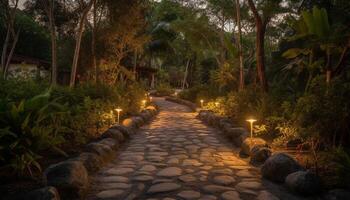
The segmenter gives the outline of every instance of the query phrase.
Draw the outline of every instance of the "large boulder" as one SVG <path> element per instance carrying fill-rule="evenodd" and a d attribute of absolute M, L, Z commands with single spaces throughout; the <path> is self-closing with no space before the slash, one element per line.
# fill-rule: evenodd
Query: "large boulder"
<path fill-rule="evenodd" d="M 84 152 L 79 155 L 79 156 L 72 159 L 69 159 L 73 161 L 78 161 L 82 163 L 88 172 L 91 173 L 95 172 L 102 168 L 102 167 L 104 163 L 103 159 L 95 153 L 85 152 Z"/>
<path fill-rule="evenodd" d="M 244 128 L 239 127 L 235 128 L 229 127 L 225 127 L 224 130 L 224 132 L 227 136 L 228 137 L 233 140 L 238 139 L 241 135 L 245 134 L 249 134 L 248 133 Z"/>
<path fill-rule="evenodd" d="M 224 117 L 220 119 L 219 122 L 219 128 L 222 129 L 226 126 L 231 126 L 232 128 L 232 124 L 231 120 L 225 117 Z"/>
<path fill-rule="evenodd" d="M 97 142 L 99 144 L 103 144 L 108 146 L 113 150 L 114 150 L 118 149 L 119 145 L 119 144 L 115 139 L 111 138 L 106 138 L 104 139 L 103 139 Z"/>
<path fill-rule="evenodd" d="M 151 112 L 153 114 L 151 115 L 156 115 L 157 113 L 158 112 L 156 107 L 154 106 L 147 106 L 146 109 L 147 110 Z"/>
<path fill-rule="evenodd" d="M 135 124 L 135 128 L 138 128 L 142 126 L 142 124 L 143 126 L 145 122 L 142 117 L 138 116 L 134 116 L 136 117 L 132 117 L 132 119 Z"/>
<path fill-rule="evenodd" d="M 142 111 L 140 114 L 140 118 L 141 116 L 145 123 L 146 122 L 147 122 L 151 120 L 153 116 L 151 112 L 147 110 Z"/>
<path fill-rule="evenodd" d="M 55 187 L 44 187 L 30 192 L 28 193 L 19 195 L 13 198 L 10 199 L 14 200 L 60 200 L 60 196 L 59 196 L 58 192 Z"/>
<path fill-rule="evenodd" d="M 209 114 L 210 112 L 211 114 L 211 111 L 205 110 L 200 110 L 198 116 L 198 118 L 204 121 L 206 120 Z"/>
<path fill-rule="evenodd" d="M 51 166 L 46 169 L 44 173 L 44 181 L 47 186 L 52 186 L 56 188 L 63 199 L 75 199 L 82 198 L 86 193 L 88 186 L 88 174 L 86 169 L 82 163 L 77 161 L 65 161 Z"/>
<path fill-rule="evenodd" d="M 268 147 L 266 141 L 260 138 L 251 138 L 249 137 L 244 140 L 241 146 L 241 153 L 247 155 L 251 155 L 251 152 L 253 148 L 257 148 Z"/>
<path fill-rule="evenodd" d="M 108 161 L 112 156 L 114 152 L 111 147 L 108 146 L 104 144 L 98 143 L 89 143 L 86 147 L 86 151 L 91 153 L 95 153 L 96 154 L 102 158 L 104 162 Z"/>
<path fill-rule="evenodd" d="M 350 192 L 349 190 L 339 189 L 333 189 L 335 190 L 331 190 L 325 195 L 324 200 L 349 200 L 350 198 Z"/>
<path fill-rule="evenodd" d="M 272 153 L 270 149 L 266 147 L 253 147 L 253 149 L 251 151 L 250 163 L 255 164 L 253 165 L 258 165 L 263 163 L 270 157 Z"/>
<path fill-rule="evenodd" d="M 126 118 L 128 119 L 125 119 L 122 121 L 122 125 L 128 128 L 129 128 L 133 129 L 138 128 L 137 123 L 134 119 L 135 118 Z"/>
<path fill-rule="evenodd" d="M 132 128 L 121 125 L 115 125 L 111 127 L 111 129 L 115 129 L 119 131 L 123 134 L 125 138 L 130 138 L 135 132 L 136 131 Z"/>
<path fill-rule="evenodd" d="M 245 140 L 250 137 L 250 134 L 246 131 L 244 132 L 239 136 L 235 138 L 232 138 L 234 144 L 238 147 L 240 147 Z"/>
<path fill-rule="evenodd" d="M 302 168 L 295 160 L 288 155 L 284 153 L 276 153 L 267 159 L 261 168 L 261 172 L 263 177 L 273 181 L 275 182 L 279 182 L 283 183 L 288 175 L 294 172 L 301 170 Z"/>
<path fill-rule="evenodd" d="M 288 175 L 285 180 L 285 183 L 288 189 L 298 194 L 307 196 L 308 195 L 314 195 L 319 193 L 322 189 L 320 178 L 316 175 L 310 172 L 306 171 L 298 171 Z"/>
<path fill-rule="evenodd" d="M 120 131 L 116 129 L 112 128 L 109 129 L 103 133 L 100 137 L 101 139 L 108 138 L 112 138 L 119 142 L 120 143 L 124 142 L 125 141 L 125 137 L 123 133 Z"/>

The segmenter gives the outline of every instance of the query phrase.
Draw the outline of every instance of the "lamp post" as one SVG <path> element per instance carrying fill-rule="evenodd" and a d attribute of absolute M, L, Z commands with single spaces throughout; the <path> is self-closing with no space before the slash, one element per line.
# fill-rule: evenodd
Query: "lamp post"
<path fill-rule="evenodd" d="M 253 134 L 253 123 L 257 121 L 256 119 L 247 119 L 249 120 L 245 120 L 250 123 L 250 133 L 251 137 L 249 138 L 251 138 L 251 142 L 252 142 Z"/>
<path fill-rule="evenodd" d="M 142 100 L 142 108 L 143 110 L 146 106 L 146 102 L 148 102 L 146 100 Z"/>
<path fill-rule="evenodd" d="M 202 100 L 204 99 L 200 100 L 201 106 L 201 108 L 203 108 L 204 100 Z"/>
<path fill-rule="evenodd" d="M 120 112 L 122 112 L 122 109 L 118 108 L 114 110 L 117 111 L 117 121 L 119 125 L 120 123 Z"/>
<path fill-rule="evenodd" d="M 112 125 L 114 121 L 114 117 L 113 110 L 110 111 L 110 115 L 111 119 L 110 117 L 111 121 L 110 119 L 110 124 L 108 125 Z"/>

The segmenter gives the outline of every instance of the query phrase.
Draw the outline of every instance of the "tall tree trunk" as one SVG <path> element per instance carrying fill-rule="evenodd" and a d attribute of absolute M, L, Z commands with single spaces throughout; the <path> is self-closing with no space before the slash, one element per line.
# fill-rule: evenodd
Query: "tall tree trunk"
<path fill-rule="evenodd" d="M 3 46 L 1 60 L 1 67 L 3 75 L 4 77 L 6 62 L 7 52 L 10 38 L 10 34 L 11 34 L 10 28 L 8 28 L 7 31 L 5 40 Z"/>
<path fill-rule="evenodd" d="M 257 10 L 253 1 L 252 0 L 248 0 L 248 4 L 254 16 L 256 27 L 256 52 L 257 72 L 258 76 L 261 87 L 264 92 L 268 92 L 268 85 L 265 74 L 265 57 L 264 42 L 266 27 L 270 19 L 266 18 L 263 21 Z"/>
<path fill-rule="evenodd" d="M 93 4 L 95 0 L 91 0 L 87 6 L 84 10 L 81 17 L 79 21 L 79 26 L 77 34 L 75 50 L 73 60 L 71 72 L 70 85 L 71 88 L 75 86 L 77 69 L 78 65 L 79 56 L 80 52 L 81 42 L 82 37 L 84 28 L 84 23 L 86 19 L 87 15 Z"/>
<path fill-rule="evenodd" d="M 243 57 L 242 40 L 241 24 L 240 9 L 240 5 L 239 0 L 236 0 L 236 14 L 237 18 L 238 34 L 238 45 L 239 53 L 240 71 L 240 75 L 239 90 L 243 90 L 244 88 L 244 68 Z"/>
<path fill-rule="evenodd" d="M 98 77 L 99 75 L 97 63 L 96 52 L 96 47 L 97 29 L 97 5 L 96 0 L 93 5 L 93 19 L 92 36 L 91 46 L 92 60 L 92 66 L 94 70 L 95 82 L 96 83 L 100 82 L 99 81 Z"/>
<path fill-rule="evenodd" d="M 50 31 L 51 37 L 51 51 L 52 61 L 51 65 L 52 69 L 51 76 L 51 83 L 52 85 L 56 85 L 57 83 L 57 43 L 56 32 L 54 16 L 54 0 L 49 0 L 47 6 L 46 10 L 49 20 Z"/>
<path fill-rule="evenodd" d="M 5 65 L 4 76 L 5 80 L 7 77 L 7 73 L 9 69 L 10 65 L 10 62 L 11 60 L 16 46 L 19 38 L 20 30 L 18 30 L 14 37 L 15 37 L 10 51 L 7 57 L 7 61 Z"/>
<path fill-rule="evenodd" d="M 259 80 L 261 86 L 263 91 L 266 92 L 268 91 L 268 85 L 265 74 L 265 56 L 264 43 L 264 39 L 266 27 L 265 25 L 261 23 L 257 23 L 256 29 L 257 33 L 256 38 L 256 53 L 257 65 L 257 69 Z"/>
<path fill-rule="evenodd" d="M 188 70 L 190 62 L 190 59 L 188 59 L 188 63 L 187 61 L 185 72 L 183 81 L 182 86 L 182 90 L 186 89 L 185 88 L 185 86 L 187 82 Z"/>
<path fill-rule="evenodd" d="M 6 78 L 6 74 L 15 48 L 18 40 L 19 32 L 15 33 L 14 26 L 15 18 L 17 10 L 19 0 L 17 0 L 13 1 L 14 6 L 12 9 L 9 2 L 9 0 L 5 0 L 3 4 L 6 12 L 5 17 L 7 28 L 6 37 L 3 46 L 1 58 L 1 71 L 4 78 Z M 13 41 L 11 49 L 9 53 L 8 54 L 8 49 L 10 44 L 11 36 L 12 36 L 14 41 Z"/>

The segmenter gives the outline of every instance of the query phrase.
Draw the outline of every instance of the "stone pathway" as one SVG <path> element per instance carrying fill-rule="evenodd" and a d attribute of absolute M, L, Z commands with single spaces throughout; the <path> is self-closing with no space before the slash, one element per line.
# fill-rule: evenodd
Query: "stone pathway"
<path fill-rule="evenodd" d="M 114 161 L 104 168 L 93 177 L 91 189 L 87 199 L 140 200 L 189 200 L 193 199 L 200 200 L 250 200 L 254 199 L 261 200 L 274 200 L 278 198 L 271 194 L 261 179 L 258 169 L 251 166 L 238 156 L 238 149 L 233 146 L 214 129 L 208 127 L 194 117 L 197 115 L 184 106 L 165 101 L 160 98 L 155 98 L 162 111 L 150 125 L 142 127 L 130 142 L 119 152 Z"/>

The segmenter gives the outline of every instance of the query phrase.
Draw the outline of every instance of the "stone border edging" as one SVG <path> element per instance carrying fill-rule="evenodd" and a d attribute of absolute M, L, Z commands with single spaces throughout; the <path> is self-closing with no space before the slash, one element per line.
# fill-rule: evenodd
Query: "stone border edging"
<path fill-rule="evenodd" d="M 89 187 L 89 176 L 93 174 L 99 170 L 112 160 L 113 156 L 122 144 L 129 139 L 135 134 L 137 129 L 149 122 L 159 113 L 158 105 L 153 105 L 148 107 L 139 114 L 126 119 L 123 121 L 122 125 L 115 124 L 107 130 L 94 142 L 87 144 L 84 151 L 78 156 L 49 166 L 44 172 L 44 182 L 47 187 L 41 188 L 15 198 L 16 200 L 27 199 L 28 195 L 30 196 L 32 200 L 48 200 L 71 199 L 84 199 L 84 198 Z"/>
<path fill-rule="evenodd" d="M 241 153 L 250 156 L 250 163 L 254 165 L 261 164 L 261 172 L 263 177 L 276 183 L 286 186 L 288 190 L 298 195 L 305 196 L 319 195 L 322 194 L 322 183 L 319 177 L 311 172 L 305 169 L 293 158 L 287 154 L 283 153 L 278 153 L 272 154 L 272 152 L 269 148 L 264 140 L 259 138 L 255 138 L 251 141 L 247 130 L 241 127 L 234 125 L 231 120 L 226 117 L 215 115 L 214 111 L 206 110 L 200 110 L 197 116 L 198 118 L 208 125 L 219 129 L 229 138 L 233 141 L 236 146 L 241 147 Z M 332 200 L 337 199 L 341 200 L 350 199 L 350 192 L 343 189 L 334 189 L 327 192 L 324 196 L 324 200 Z"/>
<path fill-rule="evenodd" d="M 168 96 L 164 98 L 166 99 L 165 100 L 172 102 L 178 103 L 179 104 L 184 105 L 188 107 L 194 112 L 198 111 L 197 110 L 197 105 L 194 103 L 190 101 L 189 101 L 179 98 Z"/>

